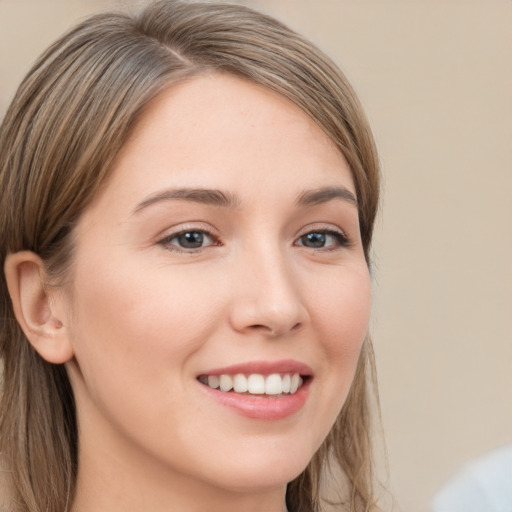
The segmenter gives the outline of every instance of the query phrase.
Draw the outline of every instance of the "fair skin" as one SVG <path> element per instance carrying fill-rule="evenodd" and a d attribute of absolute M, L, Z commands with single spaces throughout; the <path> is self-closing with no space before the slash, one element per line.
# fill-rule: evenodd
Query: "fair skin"
<path fill-rule="evenodd" d="M 301 473 L 328 433 L 347 396 L 368 326 L 370 310 L 370 279 L 360 239 L 354 185 L 347 163 L 325 134 L 297 107 L 270 91 L 231 76 L 210 73 L 174 86 L 155 99 L 142 117 L 117 160 L 107 184 L 78 221 L 72 268 L 63 287 L 41 287 L 44 269 L 38 257 L 27 252 L 10 255 L 5 268 L 18 319 L 37 351 L 50 362 L 65 363 L 76 398 L 79 429 L 79 470 L 74 512 L 120 510 L 124 512 L 213 511 L 281 512 L 287 483 Z M 230 392 L 208 386 L 208 377 L 230 374 L 280 375 L 279 394 Z M 304 382 L 294 394 L 286 387 L 296 373 Z"/>

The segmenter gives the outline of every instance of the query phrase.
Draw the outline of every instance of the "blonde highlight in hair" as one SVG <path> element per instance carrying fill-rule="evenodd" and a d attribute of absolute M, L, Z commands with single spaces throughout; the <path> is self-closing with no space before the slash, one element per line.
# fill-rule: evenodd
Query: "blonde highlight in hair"
<path fill-rule="evenodd" d="M 40 57 L 21 85 L 0 127 L 0 261 L 2 268 L 8 254 L 23 250 L 33 251 L 43 259 L 52 282 L 62 283 L 73 260 L 73 229 L 79 217 L 105 183 L 116 158 L 144 109 L 159 93 L 177 83 L 203 73 L 230 73 L 261 85 L 289 99 L 311 117 L 333 141 L 350 165 L 357 193 L 361 235 L 368 264 L 379 191 L 379 167 L 370 128 L 352 88 L 337 67 L 309 42 L 272 18 L 242 6 L 219 3 L 165 0 L 151 3 L 138 14 L 106 13 L 91 17 L 62 37 Z M 31 347 L 15 319 L 3 273 L 0 279 L 0 354 L 4 365 L 0 417 L 0 450 L 10 478 L 13 512 L 68 512 L 72 506 L 78 466 L 78 436 L 73 394 L 64 366 L 48 364 Z M 355 378 L 347 400 L 327 439 L 304 472 L 288 485 L 287 502 L 290 512 L 322 511 L 327 465 L 340 467 L 348 493 L 340 509 L 361 512 L 373 507 L 370 414 L 368 380 L 375 373 L 370 339 L 365 340 Z"/>

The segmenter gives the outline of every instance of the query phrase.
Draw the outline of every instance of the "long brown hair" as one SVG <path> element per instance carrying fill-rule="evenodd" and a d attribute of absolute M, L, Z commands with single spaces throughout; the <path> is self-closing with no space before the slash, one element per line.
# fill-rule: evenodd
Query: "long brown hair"
<path fill-rule="evenodd" d="M 0 262 L 2 268 L 7 254 L 23 250 L 35 251 L 44 261 L 49 275 L 57 282 L 63 278 L 73 255 L 73 228 L 81 214 L 104 183 L 113 162 L 145 107 L 158 93 L 181 80 L 208 71 L 231 73 L 257 83 L 283 95 L 308 114 L 328 135 L 344 155 L 351 168 L 358 199 L 361 236 L 368 265 L 379 191 L 379 168 L 373 138 L 359 102 L 343 74 L 322 52 L 278 21 L 242 6 L 219 3 L 166 0 L 152 3 L 136 15 L 109 13 L 93 16 L 62 37 L 41 56 L 22 83 L 0 127 Z M 29 344 L 15 319 L 3 273 L 0 279 L 0 353 L 3 363 L 3 385 L 0 408 L 0 453 L 10 475 L 13 510 L 28 512 L 65 512 L 71 508 L 76 480 L 78 437 L 73 394 L 64 366 L 46 363 Z M 341 508 L 353 511 L 369 510 L 373 505 L 369 388 L 369 377 L 374 374 L 372 348 L 368 338 L 363 345 L 355 378 L 347 400 L 331 432 L 304 472 L 287 487 L 287 504 L 291 512 L 320 511 L 327 466 L 341 468 L 344 502 Z"/>

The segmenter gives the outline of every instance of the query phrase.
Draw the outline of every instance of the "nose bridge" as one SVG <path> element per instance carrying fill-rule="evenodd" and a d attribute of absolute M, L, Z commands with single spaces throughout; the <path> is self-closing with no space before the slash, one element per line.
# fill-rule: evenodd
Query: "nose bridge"
<path fill-rule="evenodd" d="M 237 283 L 232 315 L 233 324 L 237 330 L 261 331 L 269 335 L 276 336 L 285 334 L 303 324 L 307 318 L 307 311 L 302 299 L 300 287 L 297 281 L 293 263 L 285 248 L 276 243 L 267 243 L 256 247 L 252 246 L 241 256 L 238 267 Z"/>

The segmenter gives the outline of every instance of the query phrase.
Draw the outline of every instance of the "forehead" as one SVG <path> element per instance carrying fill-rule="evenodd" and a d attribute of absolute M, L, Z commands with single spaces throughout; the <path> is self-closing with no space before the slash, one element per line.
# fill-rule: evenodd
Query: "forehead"
<path fill-rule="evenodd" d="M 193 78 L 172 86 L 152 101 L 141 117 L 117 159 L 110 182 L 120 194 L 128 186 L 142 195 L 168 186 L 189 187 L 236 188 L 242 196 L 257 197 L 257 192 L 269 193 L 290 190 L 300 193 L 303 189 L 342 185 L 355 193 L 351 173 L 343 156 L 330 139 L 311 118 L 287 99 L 261 86 L 230 75 L 212 73 Z"/>

